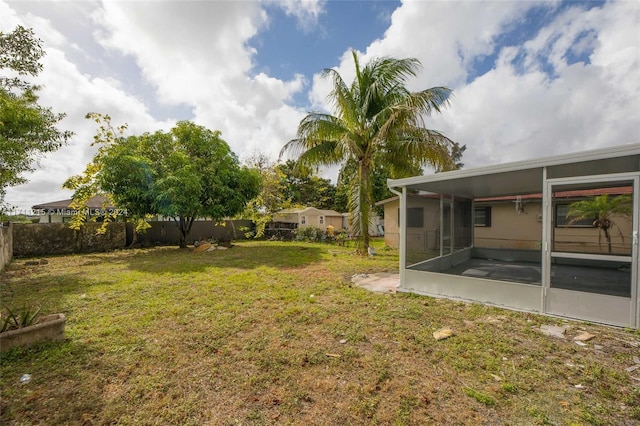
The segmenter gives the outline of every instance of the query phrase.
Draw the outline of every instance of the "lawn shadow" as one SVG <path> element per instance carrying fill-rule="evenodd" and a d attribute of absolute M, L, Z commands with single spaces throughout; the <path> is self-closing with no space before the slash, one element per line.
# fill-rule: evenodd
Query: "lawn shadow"
<path fill-rule="evenodd" d="M 130 269 L 144 272 L 157 273 L 176 272 L 174 273 L 201 272 L 213 267 L 224 268 L 253 269 L 264 267 L 272 267 L 280 269 L 296 268 L 318 262 L 323 261 L 323 255 L 327 253 L 331 246 L 325 248 L 310 244 L 285 242 L 266 245 L 255 245 L 248 243 L 237 244 L 228 249 L 197 252 L 192 248 L 182 249 L 175 247 L 158 247 L 149 249 L 139 250 L 134 254 L 125 257 L 120 261 L 126 261 Z"/>
<path fill-rule="evenodd" d="M 21 310 L 26 307 L 40 306 L 42 314 L 64 312 L 66 302 L 64 296 L 75 294 L 85 294 L 90 287 L 104 284 L 90 279 L 82 272 L 76 273 L 51 273 L 41 278 L 33 277 L 29 273 L 10 279 L 5 279 L 0 288 L 0 308 L 5 308 Z"/>

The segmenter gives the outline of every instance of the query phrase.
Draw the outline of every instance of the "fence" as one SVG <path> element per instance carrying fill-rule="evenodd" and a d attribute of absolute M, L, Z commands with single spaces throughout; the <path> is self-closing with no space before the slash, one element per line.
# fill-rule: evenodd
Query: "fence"
<path fill-rule="evenodd" d="M 125 248 L 125 223 L 112 223 L 108 224 L 105 235 L 99 235 L 96 231 L 103 224 L 97 223 L 86 223 L 80 231 L 71 230 L 67 224 L 60 223 L 40 224 L 21 224 L 13 223 L 13 255 L 17 257 L 25 257 L 56 254 L 83 253 L 106 251 Z"/>
<path fill-rule="evenodd" d="M 254 229 L 254 225 L 252 221 L 248 220 L 226 220 L 222 225 L 218 222 L 210 220 L 203 220 L 201 221 L 194 221 L 189 235 L 186 240 L 186 244 L 192 244 L 196 241 L 213 239 L 217 241 L 228 241 L 241 239 L 245 239 L 245 233 Z M 155 245 L 178 245 L 180 238 L 180 232 L 174 221 L 153 221 L 148 223 L 152 226 L 143 234 L 137 236 L 137 241 L 143 243 Z M 133 224 L 127 223 L 127 245 L 131 244 L 133 240 Z"/>
<path fill-rule="evenodd" d="M 9 222 L 7 226 L 0 222 L 0 272 L 4 269 L 5 265 L 6 265 L 11 261 L 13 253 L 13 225 Z"/>
<path fill-rule="evenodd" d="M 27 257 L 58 254 L 83 253 L 109 251 L 124 248 L 133 242 L 133 224 L 116 222 L 108 224 L 105 234 L 101 235 L 95 231 L 103 224 L 90 222 L 83 225 L 82 230 L 76 231 L 69 228 L 68 224 L 59 223 L 41 224 L 20 224 L 14 223 L 4 227 L 0 227 L 0 271 L 11 259 L 12 255 L 16 257 Z M 214 239 L 218 241 L 231 241 L 245 238 L 245 233 L 255 228 L 252 221 L 244 220 L 226 221 L 222 224 L 209 221 L 195 221 L 186 242 L 192 244 L 198 240 Z M 149 222 L 151 226 L 144 235 L 138 235 L 138 241 L 146 244 L 157 245 L 178 245 L 181 234 L 173 221 L 159 221 Z"/>

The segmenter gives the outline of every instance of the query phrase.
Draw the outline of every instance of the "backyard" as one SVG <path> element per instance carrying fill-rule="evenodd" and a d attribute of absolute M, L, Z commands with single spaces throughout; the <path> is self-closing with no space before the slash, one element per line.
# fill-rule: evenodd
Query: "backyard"
<path fill-rule="evenodd" d="M 640 332 L 499 309 L 480 305 L 399 293 L 377 294 L 352 285 L 350 279 L 355 274 L 398 271 L 398 253 L 375 240 L 377 256 L 365 258 L 353 254 L 353 248 L 317 243 L 240 241 L 232 249 L 200 252 L 170 246 L 107 253 L 47 257 L 42 263 L 16 258 L 0 276 L 1 307 L 42 306 L 42 314 L 63 313 L 67 316 L 66 341 L 9 351 L 0 355 L 0 423 L 4 425 L 43 424 L 99 425 L 110 424 L 248 425 L 279 424 L 381 424 L 404 425 L 439 424 L 603 424 L 640 425 L 640 369 L 629 368 L 640 364 Z M 568 325 L 565 338 L 546 336 L 540 332 L 540 325 Z M 454 336 L 437 342 L 432 333 L 445 327 L 453 330 Z M 587 331 L 595 338 L 576 344 L 574 337 Z M 22 384 L 21 375 L 30 374 L 31 380 Z"/>

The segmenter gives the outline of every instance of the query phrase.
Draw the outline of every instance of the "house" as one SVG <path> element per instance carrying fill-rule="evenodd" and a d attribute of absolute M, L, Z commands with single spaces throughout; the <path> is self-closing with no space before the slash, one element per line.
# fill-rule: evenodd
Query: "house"
<path fill-rule="evenodd" d="M 439 197 L 435 194 L 409 194 L 408 196 L 412 198 L 421 198 L 421 203 L 425 205 L 417 210 L 414 206 L 409 212 L 408 231 L 410 234 L 413 227 L 427 240 L 421 243 L 434 249 L 439 242 L 439 238 L 437 237 L 439 222 Z M 400 230 L 399 226 L 400 212 L 400 197 L 396 196 L 379 201 L 375 205 L 384 207 L 384 237 L 385 245 L 392 248 L 399 248 L 400 242 Z M 419 240 L 421 238 L 417 237 L 411 241 Z"/>
<path fill-rule="evenodd" d="M 474 199 L 474 247 L 523 250 L 534 250 L 540 247 L 541 241 L 540 237 L 542 226 L 542 193 Z M 558 240 L 565 238 L 568 244 L 576 244 L 581 246 L 581 250 L 596 253 L 606 250 L 598 228 L 593 225 L 593 220 L 570 222 L 566 217 L 569 205 L 574 202 L 605 194 L 611 197 L 631 194 L 632 187 L 615 187 L 593 190 L 556 192 L 556 202 L 553 210 L 556 236 Z M 407 194 L 412 200 L 422 199 L 422 204 L 414 200 L 408 212 L 407 231 L 410 235 L 416 227 L 423 235 L 410 236 L 409 241 L 425 244 L 436 250 L 439 242 L 439 196 L 435 194 Z M 400 196 L 395 196 L 376 203 L 376 206 L 383 206 L 385 213 L 385 245 L 394 248 L 399 248 L 399 232 Z M 613 252 L 626 252 L 632 241 L 623 237 L 630 233 L 631 219 L 626 217 L 614 217 L 616 228 L 611 233 Z M 423 221 L 427 221 L 430 225 L 423 227 Z"/>
<path fill-rule="evenodd" d="M 640 295 L 638 281 L 638 240 L 640 201 L 638 194 L 640 175 L 640 143 L 618 147 L 539 159 L 388 181 L 389 188 L 399 197 L 384 201 L 386 238 L 391 246 L 397 240 L 400 251 L 400 291 L 472 301 L 513 309 L 616 325 L 640 328 Z M 569 223 L 565 217 L 570 202 L 595 196 L 600 194 L 627 195 L 631 197 L 632 217 L 616 217 L 622 236 L 612 233 L 612 250 L 603 243 L 599 230 L 588 223 Z"/>
<path fill-rule="evenodd" d="M 292 228 L 315 227 L 324 230 L 330 225 L 336 230 L 343 229 L 343 215 L 333 210 L 323 210 L 312 207 L 305 207 L 303 208 L 286 209 L 278 212 L 274 215 L 273 222 L 281 224 L 288 224 Z"/>
<path fill-rule="evenodd" d="M 33 213 L 40 216 L 40 223 L 68 223 L 74 215 L 78 214 L 78 211 L 70 208 L 71 199 L 66 199 L 32 206 Z M 92 217 L 97 217 L 99 221 L 106 213 L 121 215 L 126 215 L 126 211 L 118 208 L 111 203 L 106 197 L 97 195 L 89 199 L 87 203 L 87 210 L 82 213 Z"/>

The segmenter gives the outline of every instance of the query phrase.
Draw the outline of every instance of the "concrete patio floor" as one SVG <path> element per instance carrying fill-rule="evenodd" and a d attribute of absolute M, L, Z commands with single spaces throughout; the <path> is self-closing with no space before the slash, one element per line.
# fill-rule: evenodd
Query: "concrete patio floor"
<path fill-rule="evenodd" d="M 551 278 L 551 287 L 556 288 L 625 297 L 630 297 L 631 289 L 630 271 L 617 269 L 582 266 L 558 265 L 552 265 Z M 471 277 L 539 285 L 541 285 L 541 264 L 526 262 L 510 262 L 473 258 L 441 273 Z M 400 273 L 377 273 L 375 274 L 356 274 L 351 279 L 352 283 L 367 290 L 379 293 L 396 293 L 400 285 Z"/>
<path fill-rule="evenodd" d="M 358 286 L 377 293 L 395 293 L 400 284 L 400 273 L 378 273 L 376 274 L 357 274 L 352 277 L 351 282 Z"/>
<path fill-rule="evenodd" d="M 631 275 L 629 269 L 622 269 L 581 266 L 563 265 L 553 264 L 551 268 L 551 287 L 577 291 L 627 297 L 631 296 Z M 541 267 L 540 263 L 491 260 L 485 259 L 473 258 L 441 273 L 471 277 L 530 284 L 541 285 Z"/>

